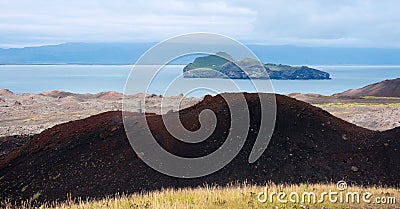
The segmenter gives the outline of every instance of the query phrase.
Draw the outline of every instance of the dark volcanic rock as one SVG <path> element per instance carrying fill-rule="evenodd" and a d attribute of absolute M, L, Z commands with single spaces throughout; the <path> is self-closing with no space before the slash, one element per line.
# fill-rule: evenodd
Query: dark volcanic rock
<path fill-rule="evenodd" d="M 215 173 L 204 177 L 192 179 L 179 179 L 163 175 L 149 167 L 136 156 L 126 137 L 123 126 L 121 112 L 107 112 L 86 119 L 65 123 L 44 131 L 25 144 L 5 156 L 0 157 L 1 199 L 9 199 L 17 201 L 31 198 L 35 194 L 40 193 L 38 201 L 64 200 L 69 193 L 73 197 L 101 197 L 123 192 L 127 193 L 171 187 L 188 187 L 201 185 L 205 183 L 223 185 L 228 183 L 246 181 L 250 183 L 263 184 L 270 181 L 278 183 L 324 183 L 328 181 L 336 182 L 340 180 L 362 185 L 375 184 L 398 186 L 400 167 L 398 150 L 400 146 L 399 129 L 383 132 L 376 132 L 361 128 L 332 116 L 327 112 L 311 105 L 285 96 L 277 95 L 277 119 L 274 133 L 268 148 L 254 164 L 248 164 L 248 158 L 256 138 L 260 119 L 260 101 L 257 94 L 245 94 L 250 110 L 251 122 L 247 140 L 241 151 L 227 166 Z M 196 144 L 188 144 L 173 138 L 165 128 L 160 115 L 147 115 L 148 124 L 158 142 L 171 153 L 189 157 L 198 156 L 216 149 L 222 144 L 229 131 L 230 123 L 229 108 L 220 95 L 214 97 L 208 96 L 200 103 L 194 106 L 180 111 L 181 120 L 184 126 L 194 130 L 199 127 L 198 116 L 202 110 L 209 109 L 215 112 L 218 120 L 217 128 L 207 141 Z M 357 166 L 357 172 L 352 171 L 352 166 Z M 271 94 L 262 94 L 263 97 L 271 97 Z"/>
<path fill-rule="evenodd" d="M 0 137 L 0 157 L 2 157 L 13 151 L 15 149 L 21 146 L 33 138 L 33 136 L 27 135 L 17 135 L 15 136 L 10 136 Z"/>
<path fill-rule="evenodd" d="M 19 101 L 15 101 L 13 105 L 14 106 L 21 106 L 23 104 Z"/>

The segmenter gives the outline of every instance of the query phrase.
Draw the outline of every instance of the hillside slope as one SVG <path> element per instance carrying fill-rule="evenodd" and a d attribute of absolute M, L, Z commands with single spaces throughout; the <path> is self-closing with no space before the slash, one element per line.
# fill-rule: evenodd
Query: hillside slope
<path fill-rule="evenodd" d="M 398 129 L 381 133 L 361 128 L 337 118 L 322 110 L 309 104 L 285 96 L 277 95 L 277 118 L 275 130 L 269 146 L 262 156 L 253 164 L 248 164 L 248 157 L 257 134 L 260 108 L 258 94 L 244 94 L 250 109 L 251 121 L 248 138 L 242 150 L 229 164 L 219 171 L 204 177 L 192 179 L 180 179 L 166 176 L 152 169 L 139 159 L 130 146 L 123 127 L 121 112 L 107 112 L 81 120 L 65 123 L 46 130 L 21 147 L 0 158 L 1 193 L 0 199 L 8 198 L 15 201 L 36 197 L 37 201 L 65 200 L 69 194 L 72 198 L 79 197 L 102 197 L 122 192 L 127 193 L 171 187 L 189 187 L 201 185 L 205 183 L 223 185 L 228 183 L 246 181 L 250 183 L 263 184 L 269 181 L 289 183 L 318 182 L 335 182 L 342 180 L 352 183 L 365 185 L 369 184 L 398 185 L 398 176 L 400 172 L 399 153 L 400 140 L 398 136 Z M 198 128 L 198 114 L 205 109 L 210 109 L 216 113 L 218 120 L 217 128 L 206 141 L 192 145 L 174 139 L 166 130 L 159 115 L 148 115 L 147 119 L 149 126 L 158 142 L 170 152 L 183 156 L 192 157 L 211 152 L 219 147 L 228 133 L 230 117 L 228 106 L 220 95 L 208 97 L 197 105 L 180 111 L 183 125 L 187 127 Z M 271 97 L 271 94 L 262 94 L 263 97 Z"/>
<path fill-rule="evenodd" d="M 341 93 L 335 94 L 336 96 L 357 97 L 369 96 L 384 97 L 400 97 L 400 78 L 396 78 L 398 79 L 387 80 L 380 82 L 368 85 L 364 87 L 357 89 L 352 89 Z"/>

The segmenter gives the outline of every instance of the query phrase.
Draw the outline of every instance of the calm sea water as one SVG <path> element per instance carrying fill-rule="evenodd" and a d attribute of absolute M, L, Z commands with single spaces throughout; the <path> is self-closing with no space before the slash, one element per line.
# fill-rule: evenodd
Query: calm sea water
<path fill-rule="evenodd" d="M 6 88 L 16 93 L 38 93 L 58 89 L 78 93 L 97 93 L 103 91 L 116 91 L 123 92 L 126 80 L 132 67 L 133 66 L 109 65 L 2 65 L 0 68 L 0 88 Z M 333 80 L 272 80 L 273 87 L 276 93 L 285 94 L 294 92 L 307 93 L 316 93 L 325 95 L 329 95 L 354 88 L 359 88 L 366 85 L 387 79 L 391 79 L 400 77 L 400 66 L 311 66 L 330 73 Z M 148 93 L 163 94 L 164 90 L 173 79 L 182 72 L 183 66 L 173 65 L 162 69 L 150 87 Z M 234 80 L 241 85 L 245 91 L 252 91 L 247 80 Z M 169 91 L 169 95 L 181 93 L 179 86 Z M 217 79 L 211 79 L 211 83 L 216 87 L 223 88 Z M 210 92 L 200 91 L 190 96 L 199 96 Z M 185 79 L 190 83 L 194 79 Z M 264 81 L 254 81 L 257 82 L 266 82 Z"/>

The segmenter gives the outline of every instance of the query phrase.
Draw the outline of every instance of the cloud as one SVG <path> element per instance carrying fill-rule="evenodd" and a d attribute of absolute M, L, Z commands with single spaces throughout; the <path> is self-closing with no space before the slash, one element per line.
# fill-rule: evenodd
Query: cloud
<path fill-rule="evenodd" d="M 323 1 L 311 0 L 299 1 L 291 0 L 281 1 L 277 0 L 269 1 L 260 0 L 256 1 L 244 1 L 240 0 L 230 1 L 164 1 L 160 0 L 146 1 L 117 0 L 109 1 L 104 0 L 70 1 L 55 0 L 51 1 L 41 0 L 34 1 L 22 0 L 0 1 L 0 38 L 2 42 L 0 46 L 18 46 L 48 44 L 67 42 L 125 42 L 159 41 L 178 34 L 193 32 L 207 32 L 220 33 L 250 43 L 340 46 L 361 46 L 400 47 L 400 14 L 397 10 L 400 6 L 400 2 L 395 0 L 371 1 Z"/>
<path fill-rule="evenodd" d="M 291 0 L 287 1 L 270 1 L 260 2 L 254 7 L 264 8 L 264 12 L 259 14 L 255 28 L 261 38 L 262 33 L 266 39 L 259 41 L 268 42 L 268 37 L 272 43 L 277 42 L 292 44 L 318 45 L 369 46 L 381 46 L 386 47 L 395 46 L 400 47 L 400 15 L 397 8 L 400 8 L 400 2 L 396 1 L 370 1 L 366 0 L 350 1 L 298 1 Z"/>

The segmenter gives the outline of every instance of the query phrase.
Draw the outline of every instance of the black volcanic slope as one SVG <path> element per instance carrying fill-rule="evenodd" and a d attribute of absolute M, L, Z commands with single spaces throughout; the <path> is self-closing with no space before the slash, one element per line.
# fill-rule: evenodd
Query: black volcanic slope
<path fill-rule="evenodd" d="M 258 94 L 245 94 L 251 113 L 251 128 L 245 145 L 236 158 L 221 170 L 208 176 L 194 179 L 179 179 L 163 175 L 150 168 L 136 156 L 126 137 L 123 126 L 121 112 L 107 112 L 86 119 L 65 123 L 44 131 L 22 146 L 7 155 L 0 158 L 0 179 L 1 199 L 10 199 L 14 201 L 29 199 L 36 193 L 40 193 L 38 201 L 64 200 L 69 193 L 72 197 L 101 197 L 123 192 L 127 193 L 148 190 L 158 189 L 162 187 L 178 187 L 197 186 L 205 183 L 223 185 L 228 183 L 246 181 L 261 184 L 269 181 L 291 183 L 311 182 L 334 182 L 341 180 L 361 185 L 376 184 L 399 186 L 400 164 L 399 152 L 400 144 L 400 128 L 384 132 L 376 132 L 361 128 L 332 116 L 327 112 L 311 105 L 285 96 L 277 95 L 277 120 L 275 130 L 269 146 L 262 156 L 253 164 L 247 163 L 256 135 L 260 109 Z M 210 136 L 211 141 L 190 146 L 174 139 L 169 135 L 162 124 L 161 116 L 148 114 L 149 125 L 160 144 L 173 153 L 185 156 L 196 156 L 209 150 L 213 150 L 221 144 L 229 127 L 229 114 L 228 107 L 220 95 L 213 97 L 209 97 L 202 102 L 181 112 L 182 124 L 198 126 L 198 113 L 204 109 L 211 109 L 218 115 L 218 129 Z M 351 166 L 356 166 L 359 171 L 353 171 Z M 263 94 L 266 98 L 272 95 Z"/>

